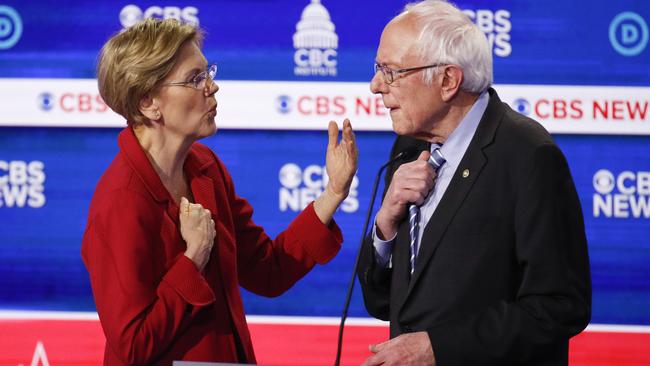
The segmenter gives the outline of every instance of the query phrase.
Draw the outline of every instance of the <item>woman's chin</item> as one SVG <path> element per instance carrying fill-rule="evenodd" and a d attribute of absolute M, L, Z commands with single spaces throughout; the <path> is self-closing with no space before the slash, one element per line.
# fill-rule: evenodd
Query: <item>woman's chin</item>
<path fill-rule="evenodd" d="M 206 130 L 206 135 L 203 137 L 208 137 L 214 135 L 217 131 L 218 129 L 216 125 L 215 119 L 216 118 L 212 117 L 210 118 L 209 119 L 209 123 Z"/>

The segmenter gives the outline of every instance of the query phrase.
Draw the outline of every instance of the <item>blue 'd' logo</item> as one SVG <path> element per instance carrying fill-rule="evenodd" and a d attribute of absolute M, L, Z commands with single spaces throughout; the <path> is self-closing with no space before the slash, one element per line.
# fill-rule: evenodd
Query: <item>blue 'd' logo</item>
<path fill-rule="evenodd" d="M 38 103 L 40 108 L 45 111 L 51 111 L 54 106 L 54 95 L 50 93 L 46 92 L 42 93 L 38 96 Z"/>
<path fill-rule="evenodd" d="M 279 113 L 286 114 L 290 112 L 291 112 L 291 99 L 289 96 L 285 95 L 281 95 L 276 98 L 276 107 Z"/>
<path fill-rule="evenodd" d="M 8 49 L 14 46 L 19 40 L 22 34 L 23 27 L 21 17 L 13 8 L 4 5 L 0 5 L 0 50 Z"/>
<path fill-rule="evenodd" d="M 613 48 L 620 54 L 627 57 L 639 55 L 645 49 L 648 44 L 649 36 L 648 26 L 644 19 L 638 14 L 633 12 L 624 12 L 617 15 L 610 24 L 609 31 L 609 38 Z"/>
<path fill-rule="evenodd" d="M 521 114 L 526 115 L 526 116 L 530 115 L 531 109 L 530 103 L 525 99 L 523 98 L 519 98 L 513 101 L 514 109 Z"/>

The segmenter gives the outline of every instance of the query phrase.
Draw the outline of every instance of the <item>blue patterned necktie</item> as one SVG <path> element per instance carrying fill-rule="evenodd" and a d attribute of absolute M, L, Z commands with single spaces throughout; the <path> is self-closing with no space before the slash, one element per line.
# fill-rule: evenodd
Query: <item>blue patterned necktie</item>
<path fill-rule="evenodd" d="M 411 265 L 410 272 L 411 276 L 414 272 L 418 250 L 419 223 L 420 221 L 420 207 L 414 204 L 410 204 L 409 209 L 409 225 L 410 229 L 409 233 L 410 239 L 410 263 Z M 428 162 L 434 169 L 437 172 L 441 166 L 446 162 L 440 151 L 440 147 L 435 147 L 432 152 Z"/>

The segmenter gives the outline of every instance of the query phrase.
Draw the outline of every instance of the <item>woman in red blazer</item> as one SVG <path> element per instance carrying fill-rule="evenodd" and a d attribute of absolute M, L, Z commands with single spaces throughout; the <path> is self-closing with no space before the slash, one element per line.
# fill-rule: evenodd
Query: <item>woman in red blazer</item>
<path fill-rule="evenodd" d="M 99 91 L 107 105 L 130 121 L 118 138 L 119 152 L 98 183 L 90 208 L 82 246 L 82 256 L 89 273 L 97 309 L 106 338 L 104 365 L 170 365 L 174 360 L 245 362 L 254 363 L 255 359 L 238 286 L 264 296 L 278 296 L 288 289 L 317 263 L 326 263 L 338 252 L 342 239 L 341 232 L 332 219 L 333 213 L 347 195 L 357 164 L 357 149 L 349 120 L 344 122 L 342 140 L 338 142 L 338 126 L 330 121 L 327 157 L 328 185 L 323 194 L 300 213 L 285 231 L 272 241 L 252 220 L 252 209 L 248 202 L 237 195 L 230 175 L 216 155 L 197 140 L 215 133 L 216 99 L 217 85 L 213 82 L 217 66 L 209 66 L 200 49 L 203 37 L 200 30 L 173 20 L 148 19 L 112 37 L 102 48 L 98 66 Z"/>

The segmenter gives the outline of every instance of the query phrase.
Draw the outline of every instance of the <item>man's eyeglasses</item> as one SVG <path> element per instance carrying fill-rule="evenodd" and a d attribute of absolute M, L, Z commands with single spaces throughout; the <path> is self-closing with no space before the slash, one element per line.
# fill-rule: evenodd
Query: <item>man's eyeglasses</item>
<path fill-rule="evenodd" d="M 447 66 L 449 64 L 441 64 L 443 63 L 416 67 L 406 68 L 395 70 L 387 66 L 376 63 L 374 65 L 374 71 L 375 75 L 378 71 L 381 71 L 384 78 L 384 82 L 387 84 L 391 84 L 397 79 L 400 74 L 413 71 L 417 71 L 425 69 L 443 66 Z"/>
<path fill-rule="evenodd" d="M 217 73 L 217 64 L 213 64 L 209 65 L 207 69 L 195 75 L 191 80 L 182 82 L 172 82 L 161 85 L 164 86 L 185 86 L 190 87 L 201 90 L 205 88 L 208 78 L 212 81 L 215 77 Z"/>

